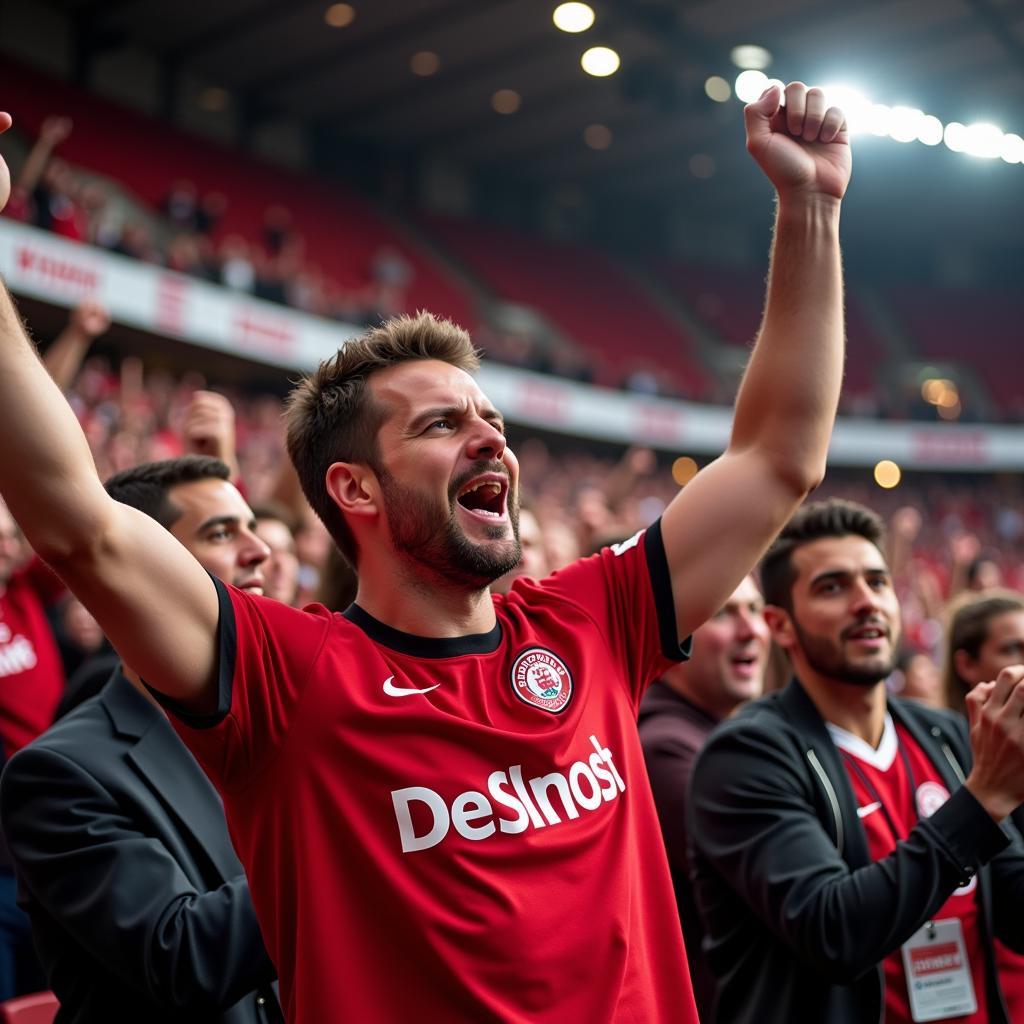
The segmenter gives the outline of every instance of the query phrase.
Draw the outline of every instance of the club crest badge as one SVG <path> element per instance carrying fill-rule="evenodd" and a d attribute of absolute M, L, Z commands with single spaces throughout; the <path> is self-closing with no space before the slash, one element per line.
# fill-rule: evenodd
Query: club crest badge
<path fill-rule="evenodd" d="M 511 671 L 511 680 L 514 693 L 522 702 L 556 715 L 564 711 L 572 698 L 573 684 L 572 676 L 565 664 L 553 652 L 535 646 L 524 651 L 516 658 Z"/>

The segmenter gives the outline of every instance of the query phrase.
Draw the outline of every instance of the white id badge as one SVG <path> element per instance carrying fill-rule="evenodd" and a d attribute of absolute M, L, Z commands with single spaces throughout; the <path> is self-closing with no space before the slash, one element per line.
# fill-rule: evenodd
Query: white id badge
<path fill-rule="evenodd" d="M 960 922 L 957 918 L 926 923 L 901 949 L 905 970 L 912 1018 L 914 1022 L 938 1021 L 969 1015 L 977 1011 L 977 1002 Z"/>

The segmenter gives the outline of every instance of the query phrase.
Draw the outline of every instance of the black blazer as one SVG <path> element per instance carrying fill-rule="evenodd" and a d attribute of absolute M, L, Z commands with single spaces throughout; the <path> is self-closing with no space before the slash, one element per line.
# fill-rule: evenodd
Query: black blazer
<path fill-rule="evenodd" d="M 952 797 L 929 818 L 922 819 L 886 860 L 873 862 L 847 771 L 816 707 L 797 681 L 783 691 L 751 703 L 716 729 L 698 757 L 692 779 L 689 813 L 692 877 L 707 936 L 704 948 L 719 983 L 712 1020 L 716 1024 L 790 1024 L 795 1021 L 828 1024 L 871 1024 L 883 1018 L 884 980 L 880 963 L 940 908 L 956 886 L 977 878 L 990 1024 L 1008 1024 L 992 953 L 992 935 L 1024 953 L 1024 844 L 1012 824 L 996 825 L 961 782 L 971 768 L 971 754 L 965 722 L 957 715 L 890 698 L 889 710 L 930 758 Z"/>
<path fill-rule="evenodd" d="M 257 1024 L 283 1019 L 271 983 L 276 975 L 262 941 L 243 870 L 232 848 L 218 795 L 163 716 L 118 670 L 98 696 L 86 702 L 11 759 L 0 783 L 0 816 L 19 878 L 19 901 L 31 918 L 34 939 L 50 985 L 62 1004 L 56 1021 L 80 1024 L 115 1021 Z"/>

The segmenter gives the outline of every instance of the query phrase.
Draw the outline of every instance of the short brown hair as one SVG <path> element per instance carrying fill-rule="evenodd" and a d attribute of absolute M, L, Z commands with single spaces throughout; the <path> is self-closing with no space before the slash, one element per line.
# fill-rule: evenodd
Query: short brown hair
<path fill-rule="evenodd" d="M 346 558 L 355 566 L 355 541 L 342 513 L 326 491 L 326 472 L 336 462 L 362 462 L 379 471 L 378 433 L 386 412 L 373 402 L 365 384 L 372 373 L 409 360 L 439 360 L 473 373 L 479 366 L 479 356 L 467 332 L 450 321 L 422 311 L 415 316 L 404 315 L 390 319 L 349 341 L 294 388 L 286 403 L 287 447 L 305 496 Z"/>
<path fill-rule="evenodd" d="M 763 557 L 760 567 L 760 576 L 765 602 L 792 611 L 792 587 L 797 576 L 792 563 L 792 555 L 797 548 L 820 539 L 853 536 L 863 537 L 882 551 L 885 531 L 883 520 L 867 507 L 851 501 L 835 498 L 804 504 L 786 525 Z"/>
<path fill-rule="evenodd" d="M 965 714 L 965 695 L 974 685 L 961 677 L 956 668 L 956 652 L 962 650 L 975 660 L 988 637 L 991 622 L 995 618 L 1006 613 L 1024 611 L 1024 596 L 1011 591 L 989 591 L 982 595 L 972 594 L 963 595 L 951 605 L 946 636 L 946 646 L 943 670 L 943 685 L 945 702 L 948 707 Z"/>

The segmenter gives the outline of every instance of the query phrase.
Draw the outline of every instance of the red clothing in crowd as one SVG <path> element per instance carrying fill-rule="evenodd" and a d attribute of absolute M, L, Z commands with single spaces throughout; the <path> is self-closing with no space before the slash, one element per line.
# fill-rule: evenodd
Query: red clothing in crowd
<path fill-rule="evenodd" d="M 882 739 L 876 751 L 866 743 L 830 724 L 829 731 L 842 754 L 858 804 L 858 814 L 865 829 L 872 858 L 877 861 L 891 855 L 898 841 L 905 840 L 920 818 L 929 816 L 950 797 L 939 772 L 906 730 L 887 717 Z M 973 1014 L 942 1018 L 949 1024 L 987 1024 L 985 959 L 978 919 L 977 879 L 973 878 L 968 885 L 957 889 L 934 915 L 933 921 L 959 920 L 978 1009 Z M 911 1024 L 912 1020 L 902 950 L 896 950 L 883 963 L 885 979 L 885 1024 Z"/>
<path fill-rule="evenodd" d="M 35 560 L 25 568 L 15 573 L 0 595 L 0 743 L 4 757 L 8 758 L 50 726 L 64 687 L 64 674 L 58 649 L 45 613 L 45 607 L 55 601 L 65 590 L 60 581 L 42 562 Z"/>

